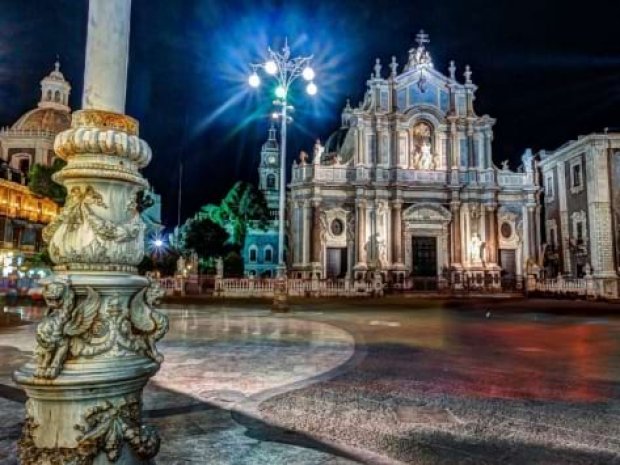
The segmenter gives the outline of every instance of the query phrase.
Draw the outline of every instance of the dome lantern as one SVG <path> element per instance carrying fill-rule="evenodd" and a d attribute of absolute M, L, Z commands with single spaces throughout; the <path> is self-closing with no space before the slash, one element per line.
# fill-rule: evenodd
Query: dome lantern
<path fill-rule="evenodd" d="M 57 60 L 53 71 L 41 81 L 41 99 L 39 103 L 39 108 L 50 108 L 59 110 L 70 111 L 68 104 L 71 88 L 70 84 L 65 80 L 64 76 L 60 70 L 60 62 Z"/>

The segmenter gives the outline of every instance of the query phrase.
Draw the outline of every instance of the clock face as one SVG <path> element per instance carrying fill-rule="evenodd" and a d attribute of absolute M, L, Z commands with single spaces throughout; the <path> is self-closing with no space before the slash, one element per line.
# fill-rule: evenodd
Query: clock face
<path fill-rule="evenodd" d="M 268 159 L 268 163 L 273 164 L 275 164 L 276 160 L 275 156 L 269 156 Z"/>

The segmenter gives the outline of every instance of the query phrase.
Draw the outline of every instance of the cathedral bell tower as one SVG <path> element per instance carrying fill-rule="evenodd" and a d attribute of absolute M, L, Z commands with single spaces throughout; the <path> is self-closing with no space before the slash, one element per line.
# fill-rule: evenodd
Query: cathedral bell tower
<path fill-rule="evenodd" d="M 263 145 L 261 151 L 261 160 L 259 168 L 259 188 L 264 194 L 271 217 L 275 219 L 277 216 L 279 204 L 279 181 L 280 177 L 279 156 L 279 145 L 276 138 L 276 130 L 273 122 L 269 130 L 269 138 Z"/>

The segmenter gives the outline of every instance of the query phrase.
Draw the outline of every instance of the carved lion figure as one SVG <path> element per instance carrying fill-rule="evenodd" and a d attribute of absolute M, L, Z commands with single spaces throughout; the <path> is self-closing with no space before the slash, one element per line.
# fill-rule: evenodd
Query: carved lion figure
<path fill-rule="evenodd" d="M 86 334 L 91 327 L 98 312 L 100 299 L 99 295 L 91 288 L 87 288 L 87 296 L 80 305 L 75 306 L 75 293 L 72 288 L 70 278 L 56 277 L 47 284 L 43 294 L 48 307 L 45 316 L 37 327 L 36 337 L 37 345 L 35 352 L 37 362 L 36 377 L 52 379 L 57 377 L 62 369 L 69 351 L 71 339 Z"/>

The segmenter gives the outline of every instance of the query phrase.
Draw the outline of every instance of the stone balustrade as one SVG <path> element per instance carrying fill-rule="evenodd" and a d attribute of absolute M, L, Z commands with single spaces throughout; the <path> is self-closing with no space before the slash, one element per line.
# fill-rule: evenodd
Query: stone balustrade
<path fill-rule="evenodd" d="M 330 184 L 345 184 L 353 182 L 361 183 L 366 182 L 403 183 L 418 183 L 432 185 L 447 185 L 450 181 L 450 172 L 445 170 L 419 170 L 404 168 L 393 168 L 335 165 L 331 166 L 306 164 L 293 166 L 292 175 L 292 184 L 299 184 L 309 182 L 316 182 Z M 474 170 L 458 172 L 458 180 L 460 184 L 498 185 L 504 187 L 520 187 L 525 186 L 533 182 L 528 173 L 519 173 L 508 171 L 482 170 L 483 171 Z"/>

